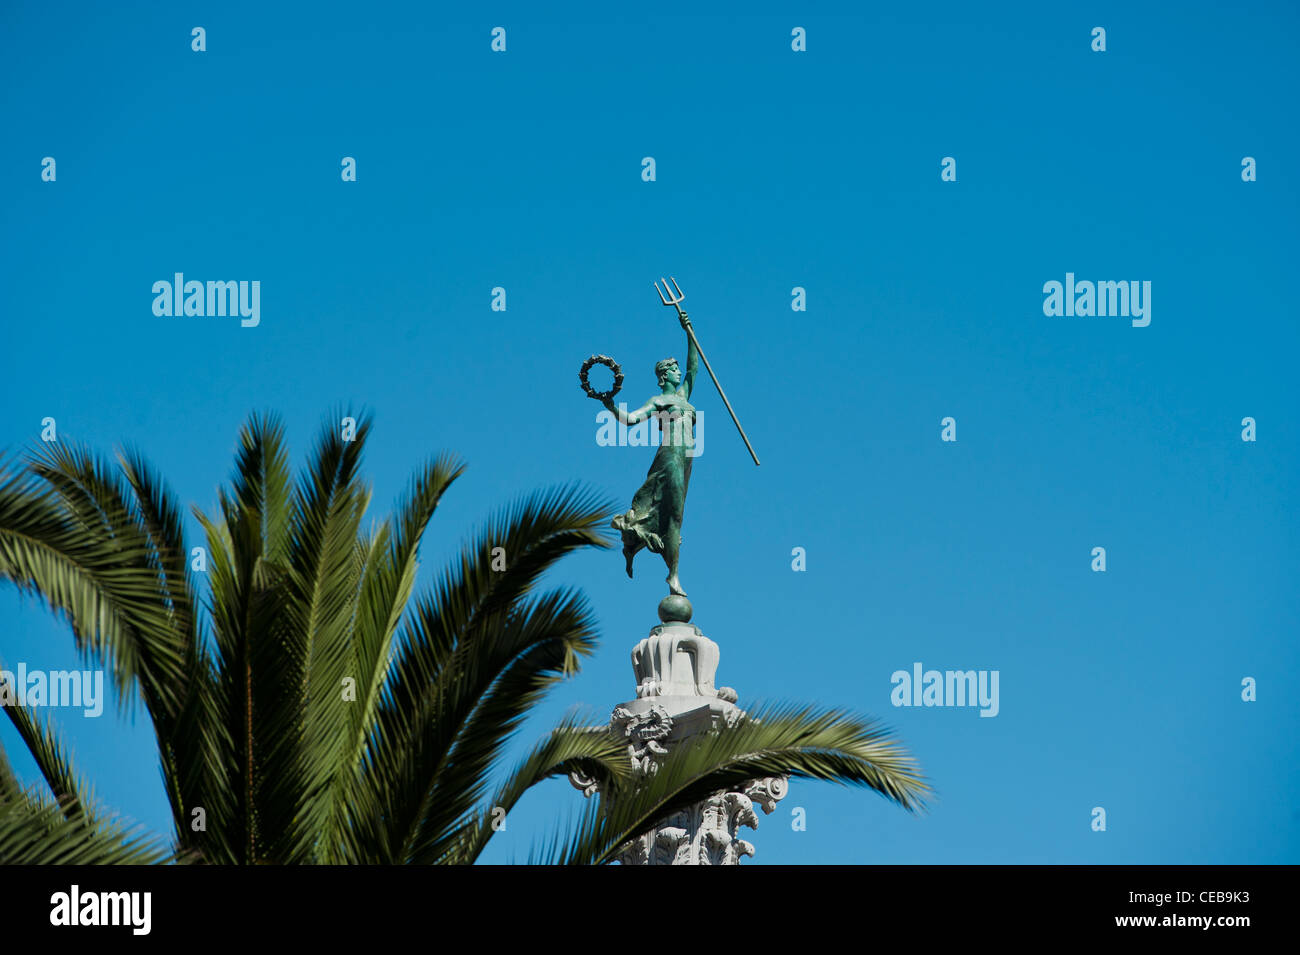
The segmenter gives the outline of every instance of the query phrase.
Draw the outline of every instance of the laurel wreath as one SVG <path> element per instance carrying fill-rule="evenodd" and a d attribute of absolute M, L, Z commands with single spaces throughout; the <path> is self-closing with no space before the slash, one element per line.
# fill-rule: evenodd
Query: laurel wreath
<path fill-rule="evenodd" d="M 582 387 L 587 396 L 601 401 L 612 399 L 620 390 L 624 377 L 620 366 L 611 356 L 599 354 L 590 356 L 582 365 L 579 376 Z M 591 369 L 595 364 L 602 364 L 610 368 L 614 375 L 613 388 L 606 392 L 594 391 L 589 384 L 588 376 Z"/>

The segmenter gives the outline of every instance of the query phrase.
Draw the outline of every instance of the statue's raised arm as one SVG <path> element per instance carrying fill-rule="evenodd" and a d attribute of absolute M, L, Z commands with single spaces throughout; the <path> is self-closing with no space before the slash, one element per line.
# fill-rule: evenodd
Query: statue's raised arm
<path fill-rule="evenodd" d="M 694 350 L 688 353 L 688 372 L 691 376 L 692 385 L 695 368 L 693 364 L 695 357 L 702 361 L 721 397 L 756 466 L 761 464 L 740 423 L 707 358 L 700 347 L 697 339 L 685 312 L 680 306 L 685 296 L 673 277 L 668 279 L 661 279 L 663 287 L 656 281 L 655 287 L 664 306 L 675 308 L 682 326 L 686 330 L 688 338 L 688 347 L 693 346 Z M 688 387 L 686 394 L 690 393 Z"/>
<path fill-rule="evenodd" d="M 685 312 L 679 312 L 679 319 L 681 326 L 687 332 L 687 355 L 685 375 L 678 393 L 683 397 L 689 399 L 692 393 L 694 383 L 699 366 L 700 353 L 693 334 L 691 332 L 691 323 L 688 316 Z"/>

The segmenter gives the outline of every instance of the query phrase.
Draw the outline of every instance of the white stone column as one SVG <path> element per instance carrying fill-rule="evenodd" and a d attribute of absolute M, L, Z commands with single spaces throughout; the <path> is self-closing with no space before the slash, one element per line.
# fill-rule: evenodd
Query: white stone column
<path fill-rule="evenodd" d="M 690 745 L 691 737 L 710 732 L 726 732 L 744 717 L 734 689 L 714 686 L 720 648 L 690 621 L 692 609 L 686 598 L 669 596 L 659 606 L 660 623 L 631 652 L 637 686 L 636 699 L 616 706 L 608 730 L 627 742 L 629 758 L 636 772 L 647 776 L 655 771 L 658 759 L 675 746 Z M 618 858 L 623 865 L 738 865 L 742 857 L 754 855 L 754 846 L 739 836 L 741 828 L 758 828 L 757 805 L 770 814 L 789 788 L 786 776 L 751 780 L 737 791 L 722 791 L 658 823 L 653 829 L 624 846 Z M 598 791 L 597 782 L 574 772 L 570 781 L 588 797 Z"/>

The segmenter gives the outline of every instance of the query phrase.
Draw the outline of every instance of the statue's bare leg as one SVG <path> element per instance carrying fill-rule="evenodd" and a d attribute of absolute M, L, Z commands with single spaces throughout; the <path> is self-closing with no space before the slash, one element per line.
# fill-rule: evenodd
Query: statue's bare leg
<path fill-rule="evenodd" d="M 677 571 L 678 565 L 680 542 L 680 535 L 676 528 L 670 528 L 663 538 L 664 547 L 663 554 L 669 573 L 666 579 L 671 593 L 683 596 L 687 596 L 680 584 Z"/>

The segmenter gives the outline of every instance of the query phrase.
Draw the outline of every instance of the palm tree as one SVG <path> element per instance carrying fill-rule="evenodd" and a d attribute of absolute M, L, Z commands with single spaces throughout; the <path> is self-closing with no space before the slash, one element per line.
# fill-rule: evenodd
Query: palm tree
<path fill-rule="evenodd" d="M 346 440 L 329 418 L 305 470 L 292 485 L 282 425 L 275 417 L 254 415 L 241 431 L 234 474 L 213 515 L 192 511 L 205 532 L 208 594 L 202 597 L 175 497 L 138 452 L 117 452 L 115 464 L 76 446 L 53 442 L 31 453 L 21 466 L 0 463 L 0 575 L 68 619 L 81 653 L 106 669 L 124 707 L 142 702 L 155 731 L 173 826 L 169 843 L 100 812 L 53 729 L 19 704 L 4 707 L 50 790 L 23 787 L 0 751 L 0 862 L 471 863 L 495 831 L 490 823 L 540 781 L 576 770 L 601 782 L 602 790 L 573 831 L 552 839 L 543 858 L 572 863 L 603 863 L 648 825 L 718 789 L 758 775 L 779 773 L 867 786 L 911 811 L 928 789 L 901 746 L 875 724 L 838 711 L 764 711 L 734 731 L 671 755 L 650 783 L 634 778 L 622 742 L 570 719 L 553 728 L 491 793 L 505 747 L 533 706 L 597 646 L 595 620 L 580 591 L 540 588 L 542 574 L 569 553 L 611 544 L 604 530 L 612 509 L 576 485 L 532 494 L 492 517 L 419 599 L 413 599 L 419 544 L 440 500 L 464 467 L 445 455 L 421 465 L 388 521 L 363 529 L 370 493 L 358 474 L 371 420 L 363 416 Z"/>

